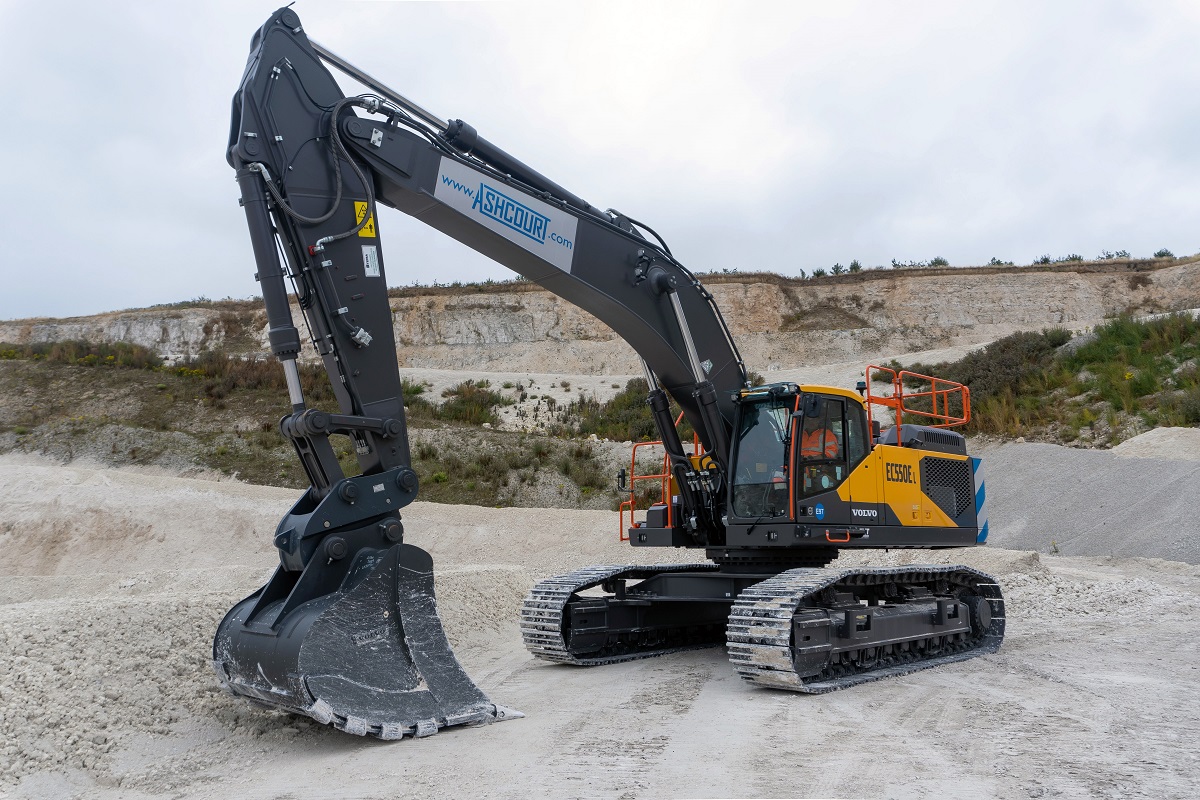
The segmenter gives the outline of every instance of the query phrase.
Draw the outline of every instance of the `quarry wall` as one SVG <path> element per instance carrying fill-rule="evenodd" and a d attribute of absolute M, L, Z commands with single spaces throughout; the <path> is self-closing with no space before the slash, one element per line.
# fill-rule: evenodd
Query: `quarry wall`
<path fill-rule="evenodd" d="M 749 367 L 760 371 L 853 360 L 878 353 L 894 353 L 985 342 L 1017 331 L 1050 327 L 1087 328 L 1121 312 L 1150 313 L 1200 307 L 1200 259 L 1122 261 L 998 269 L 878 270 L 806 281 L 769 276 L 720 275 L 707 283 Z M 598 319 L 545 291 L 531 287 L 472 286 L 407 292 L 390 299 L 400 366 L 442 369 L 623 374 L 640 372 L 634 351 Z M 151 308 L 75 318 L 0 321 L 0 341 L 20 344 L 71 340 L 126 341 L 153 349 L 168 359 L 181 359 L 221 345 L 235 352 L 265 351 L 265 317 L 248 303 L 231 308 Z"/>

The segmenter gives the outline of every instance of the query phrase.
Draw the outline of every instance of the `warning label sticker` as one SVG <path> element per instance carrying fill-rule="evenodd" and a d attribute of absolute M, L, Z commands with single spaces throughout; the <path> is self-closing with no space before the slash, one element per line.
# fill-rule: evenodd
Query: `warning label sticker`
<path fill-rule="evenodd" d="M 377 236 L 373 214 L 367 222 L 358 232 L 358 237 L 373 238 Z M 354 201 L 355 213 L 355 220 L 356 224 L 360 223 L 367 211 L 368 205 L 366 202 Z"/>

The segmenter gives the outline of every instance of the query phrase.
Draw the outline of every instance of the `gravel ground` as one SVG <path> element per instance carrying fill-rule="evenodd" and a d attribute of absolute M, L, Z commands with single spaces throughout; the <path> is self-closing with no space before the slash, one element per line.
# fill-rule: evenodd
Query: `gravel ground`
<path fill-rule="evenodd" d="M 527 797 L 792 796 L 933 797 L 1191 797 L 1199 764 L 1200 713 L 1193 702 L 1200 685 L 1200 645 L 1192 634 L 1192 613 L 1200 610 L 1200 567 L 1174 561 L 1110 557 L 1107 528 L 1078 525 L 1124 507 L 1155 490 L 1122 540 L 1139 556 L 1189 520 L 1163 480 L 1193 462 L 1138 459 L 1042 445 L 1007 445 L 989 453 L 990 512 L 997 545 L 1050 519 L 1079 533 L 1062 543 L 1080 556 L 1054 556 L 990 547 L 963 551 L 863 553 L 842 560 L 851 563 L 962 562 L 999 575 L 1009 601 L 1010 634 L 999 654 L 814 698 L 752 688 L 737 679 L 719 648 L 593 669 L 546 665 L 527 656 L 514 621 L 520 600 L 538 577 L 594 563 L 681 559 L 679 552 L 631 552 L 617 541 L 615 514 L 595 511 L 495 509 L 417 503 L 404 511 L 409 540 L 430 550 L 438 566 L 439 609 L 462 664 L 493 700 L 525 711 L 526 719 L 391 744 L 359 739 L 290 716 L 258 710 L 219 691 L 208 663 L 211 636 L 222 613 L 266 577 L 274 562 L 269 536 L 295 491 L 139 472 L 56 465 L 26 457 L 0 456 L 0 549 L 0 796 L 23 798 Z M 1093 496 L 1054 475 L 1110 474 L 1115 476 Z M 1196 495 L 1192 484 L 1173 484 L 1175 493 Z M 1019 467 L 1025 478 L 1001 476 Z"/>

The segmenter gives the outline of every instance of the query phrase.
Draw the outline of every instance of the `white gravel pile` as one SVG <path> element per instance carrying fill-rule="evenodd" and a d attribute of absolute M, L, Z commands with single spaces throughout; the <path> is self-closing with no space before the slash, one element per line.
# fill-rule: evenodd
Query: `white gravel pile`
<path fill-rule="evenodd" d="M 993 546 L 1074 555 L 1159 558 L 1200 564 L 1200 524 L 1197 520 L 1196 501 L 1200 496 L 1200 462 L 1194 457 L 1178 457 L 1190 453 L 1200 431 L 1192 429 L 1163 429 L 1135 438 L 1111 451 L 1078 450 L 1049 444 L 1013 443 L 994 448 L 984 455 L 990 537 Z"/>

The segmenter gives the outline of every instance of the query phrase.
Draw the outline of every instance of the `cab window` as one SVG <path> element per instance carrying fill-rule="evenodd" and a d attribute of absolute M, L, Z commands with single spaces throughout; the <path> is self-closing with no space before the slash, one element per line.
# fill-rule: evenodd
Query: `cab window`
<path fill-rule="evenodd" d="M 773 398 L 745 406 L 742 412 L 735 446 L 732 482 L 732 511 L 735 516 L 754 519 L 789 516 L 787 464 L 791 414 L 794 402 L 791 398 Z"/>
<path fill-rule="evenodd" d="M 846 437 L 849 466 L 851 470 L 865 457 L 869 449 L 868 440 L 866 414 L 864 409 L 855 404 L 851 404 L 846 417 Z"/>
<path fill-rule="evenodd" d="M 847 434 L 845 401 L 839 399 L 824 397 L 816 413 L 804 415 L 799 447 L 801 469 L 800 490 L 802 497 L 835 489 L 848 475 L 848 447 L 853 441 Z"/>

